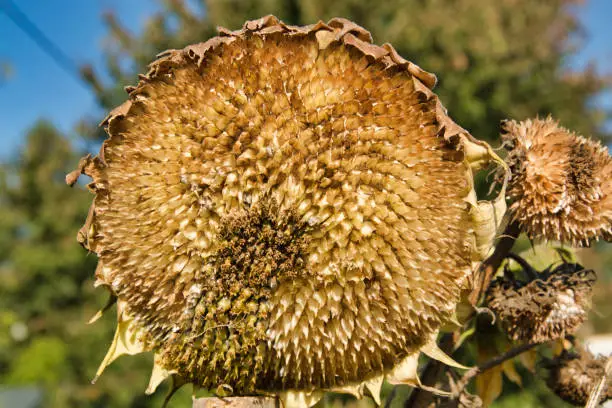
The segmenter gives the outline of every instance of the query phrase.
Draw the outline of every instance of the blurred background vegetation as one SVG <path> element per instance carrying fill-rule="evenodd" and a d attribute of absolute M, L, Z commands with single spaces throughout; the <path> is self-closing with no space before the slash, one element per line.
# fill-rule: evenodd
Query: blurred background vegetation
<path fill-rule="evenodd" d="M 80 74 L 93 91 L 102 110 L 108 110 L 125 100 L 124 86 L 137 82 L 137 77 L 158 52 L 205 40 L 215 34 L 218 25 L 237 30 L 245 20 L 273 14 L 290 24 L 307 24 L 339 15 L 353 20 L 370 30 L 376 43 L 391 42 L 401 55 L 438 75 L 439 84 L 436 91 L 454 119 L 477 137 L 497 143 L 499 121 L 508 117 L 517 119 L 552 114 L 566 127 L 609 143 L 610 139 L 603 126 L 612 113 L 593 102 L 601 93 L 612 90 L 612 81 L 590 68 L 569 70 L 567 60 L 578 51 L 584 31 L 574 14 L 579 0 L 549 0 L 541 3 L 529 0 L 391 0 L 383 2 L 360 0 L 204 0 L 196 1 L 164 0 L 158 12 L 149 19 L 143 32 L 135 34 L 110 11 L 102 16 L 109 30 L 104 47 L 106 66 L 82 66 Z M 92 286 L 96 259 L 76 244 L 75 234 L 84 221 L 92 197 L 81 184 L 70 190 L 64 183 L 64 175 L 75 168 L 78 158 L 90 150 L 96 150 L 105 134 L 96 126 L 101 118 L 84 118 L 75 127 L 78 138 L 65 136 L 48 121 L 33 123 L 20 153 L 0 163 L 0 383 L 3 389 L 34 386 L 45 391 L 42 406 L 58 408 L 71 407 L 160 407 L 164 388 L 151 397 L 143 396 L 153 357 L 122 358 L 112 365 L 95 385 L 89 383 L 112 338 L 115 319 L 111 312 L 93 326 L 84 324 L 104 302 L 105 291 L 95 291 Z M 597 245 L 580 253 L 585 265 L 595 268 L 600 277 L 595 296 L 595 311 L 583 334 L 612 333 L 612 279 L 610 246 Z M 559 400 L 546 390 L 542 380 L 525 380 L 523 389 L 515 385 L 506 387 L 496 407 L 562 406 Z M 169 406 L 190 407 L 189 391 L 183 391 Z M 0 63 L 0 84 L 10 78 L 10 61 Z M 352 402 L 327 399 L 329 405 Z"/>

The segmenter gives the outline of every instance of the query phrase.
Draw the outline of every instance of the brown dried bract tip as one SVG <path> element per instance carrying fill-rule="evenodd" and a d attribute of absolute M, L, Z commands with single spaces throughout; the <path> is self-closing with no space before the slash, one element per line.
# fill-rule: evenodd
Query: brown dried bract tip
<path fill-rule="evenodd" d="M 509 152 L 506 160 L 512 172 L 507 195 L 512 201 L 510 209 L 514 219 L 520 223 L 524 231 L 533 239 L 540 239 L 561 241 L 577 246 L 588 245 L 591 240 L 602 238 L 609 241 L 612 237 L 612 163 L 607 148 L 594 141 L 575 134 L 562 127 L 550 117 L 546 119 L 532 119 L 521 122 L 507 121 L 502 124 L 502 139 Z"/>
<path fill-rule="evenodd" d="M 202 388 L 230 390 L 234 395 L 278 393 L 287 405 L 312 405 L 326 389 L 362 396 L 368 390 L 377 400 L 383 379 L 418 386 L 417 362 L 420 351 L 450 364 L 454 363 L 434 345 L 440 325 L 450 320 L 473 269 L 489 249 L 504 208 L 503 196 L 494 202 L 476 202 L 471 169 L 500 160 L 484 142 L 477 141 L 452 121 L 432 91 L 436 77 L 400 57 L 390 45 L 372 46 L 369 32 L 345 19 L 303 27 L 288 26 L 271 16 L 248 22 L 237 32 L 220 29 L 221 35 L 206 42 L 162 53 L 136 87 L 129 88 L 129 99 L 103 121 L 110 136 L 96 159 L 88 159 L 79 170 L 92 177 L 96 197 L 80 242 L 99 255 L 97 282 L 118 298 L 119 326 L 115 340 L 98 373 L 118 355 L 154 350 L 156 360 L 148 392 L 167 377 Z"/>
<path fill-rule="evenodd" d="M 564 400 L 576 406 L 585 406 L 596 384 L 601 380 L 605 373 L 606 358 L 602 356 L 595 357 L 587 350 L 582 348 L 578 348 L 573 352 L 564 351 L 559 357 L 545 363 L 550 374 L 547 380 L 548 387 Z M 602 392 L 598 406 L 608 400 L 612 399 L 612 377 L 608 377 L 607 381 Z"/>
<path fill-rule="evenodd" d="M 487 292 L 486 298 L 487 306 L 495 313 L 509 337 L 513 340 L 527 342 L 542 342 L 562 338 L 575 332 L 586 318 L 591 305 L 591 296 L 592 286 L 597 278 L 592 270 L 586 270 L 578 264 L 564 263 L 556 268 L 543 271 L 528 282 L 522 282 L 513 278 L 505 277 L 499 277 L 492 283 Z"/>

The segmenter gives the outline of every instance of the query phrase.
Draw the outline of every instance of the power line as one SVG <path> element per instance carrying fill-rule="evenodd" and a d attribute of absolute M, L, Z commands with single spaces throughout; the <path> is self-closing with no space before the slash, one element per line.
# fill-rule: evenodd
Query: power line
<path fill-rule="evenodd" d="M 18 8 L 18 6 L 11 0 L 0 0 L 0 10 L 12 21 L 31 39 L 35 42 L 40 49 L 53 59 L 55 63 L 71 76 L 79 81 L 83 85 L 83 81 L 79 73 L 78 67 L 70 57 L 62 51 L 60 47 L 55 44 L 50 38 L 46 36 L 44 32 L 38 28 L 34 22 L 30 20 L 26 14 Z"/>

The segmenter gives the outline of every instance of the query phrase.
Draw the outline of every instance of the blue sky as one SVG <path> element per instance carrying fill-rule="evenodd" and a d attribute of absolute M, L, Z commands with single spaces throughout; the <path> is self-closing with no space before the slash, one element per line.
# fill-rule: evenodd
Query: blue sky
<path fill-rule="evenodd" d="M 97 113 L 95 100 L 89 88 L 79 80 L 62 69 L 5 15 L 0 12 L 0 61 L 9 61 L 13 67 L 14 75 L 0 85 L 0 159 L 8 157 L 16 152 L 28 128 L 39 118 L 47 118 L 64 131 L 71 132 L 75 123 L 86 114 Z M 107 32 L 101 18 L 103 12 L 110 9 L 114 10 L 121 20 L 137 30 L 143 26 L 146 18 L 158 8 L 155 0 L 11 0 L 77 65 L 84 63 L 103 66 L 102 53 L 102 43 Z M 0 0 L 1 7 L 4 0 Z"/>
<path fill-rule="evenodd" d="M 17 151 L 27 129 L 37 118 L 47 118 L 52 120 L 56 126 L 70 134 L 77 120 L 87 114 L 97 114 L 95 101 L 89 89 L 81 82 L 64 71 L 4 14 L 0 12 L 0 61 L 10 61 L 14 69 L 14 75 L 7 81 L 0 84 L 0 159 L 9 157 Z M 101 47 L 106 31 L 100 17 L 103 11 L 113 9 L 121 20 L 137 31 L 142 27 L 147 17 L 159 7 L 155 0 L 12 0 L 35 24 L 77 64 L 91 63 L 95 66 L 102 64 Z M 572 62 L 572 66 L 583 66 L 590 60 L 596 61 L 598 69 L 602 72 L 612 73 L 612 0 L 590 0 L 586 6 L 578 9 L 588 35 L 585 46 Z M 601 97 L 598 103 L 612 105 L 612 96 Z M 0 5 L 6 0 L 0 0 Z"/>

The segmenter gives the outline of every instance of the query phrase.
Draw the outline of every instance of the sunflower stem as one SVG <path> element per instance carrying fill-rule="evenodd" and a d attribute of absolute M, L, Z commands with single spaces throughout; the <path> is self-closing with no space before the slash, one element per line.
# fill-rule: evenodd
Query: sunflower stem
<path fill-rule="evenodd" d="M 539 345 L 541 343 L 526 343 L 511 349 L 506 352 L 491 359 L 482 364 L 472 368 L 466 372 L 458 383 L 453 398 L 458 399 L 469 383 L 476 376 L 521 354 Z"/>
<path fill-rule="evenodd" d="M 524 259 L 520 256 L 514 253 L 510 252 L 505 257 L 514 261 L 520 265 L 523 269 L 528 278 L 532 281 L 538 278 L 538 274 L 536 270 Z"/>

